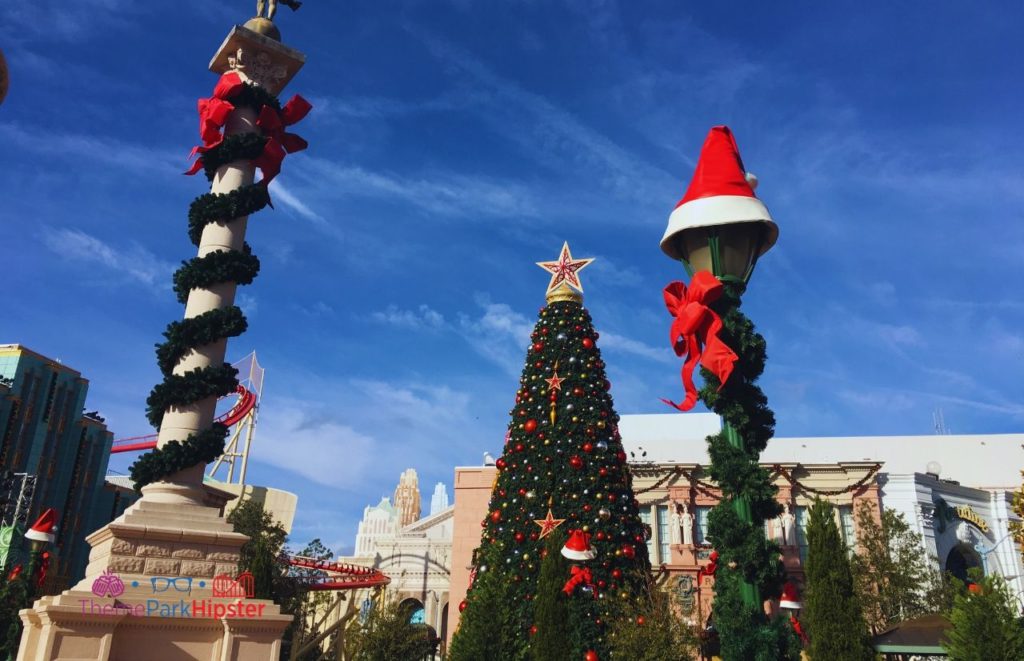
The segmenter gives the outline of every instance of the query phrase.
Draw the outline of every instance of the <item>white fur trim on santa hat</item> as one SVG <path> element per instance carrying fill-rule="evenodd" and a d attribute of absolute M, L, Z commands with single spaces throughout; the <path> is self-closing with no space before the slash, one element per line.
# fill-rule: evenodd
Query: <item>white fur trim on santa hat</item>
<path fill-rule="evenodd" d="M 50 543 L 52 544 L 55 540 L 55 535 L 51 532 L 44 532 L 31 527 L 25 534 L 24 537 L 30 540 Z"/>
<path fill-rule="evenodd" d="M 778 229 L 764 203 L 756 197 L 733 195 L 717 195 L 689 201 L 677 207 L 670 216 L 666 231 L 661 241 L 661 248 L 666 254 L 674 259 L 681 259 L 682 255 L 678 253 L 673 236 L 687 229 L 732 224 L 742 222 L 764 222 L 768 227 L 768 234 L 764 243 L 761 247 L 761 255 L 765 252 L 777 241 Z"/>
<path fill-rule="evenodd" d="M 563 547 L 561 551 L 563 556 L 571 560 L 580 561 L 590 560 L 596 557 L 596 552 L 592 547 L 584 551 L 579 551 Z"/>
<path fill-rule="evenodd" d="M 802 610 L 802 604 L 801 602 L 786 600 L 788 599 L 781 599 L 780 602 L 780 608 L 788 609 L 793 610 Z"/>

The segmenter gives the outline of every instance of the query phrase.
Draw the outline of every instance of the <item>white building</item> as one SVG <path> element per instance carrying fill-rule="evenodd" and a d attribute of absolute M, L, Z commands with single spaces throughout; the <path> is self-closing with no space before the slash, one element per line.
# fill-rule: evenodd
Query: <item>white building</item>
<path fill-rule="evenodd" d="M 359 524 L 354 555 L 337 561 L 378 568 L 391 579 L 386 592 L 415 607 L 413 621 L 428 624 L 443 640 L 446 635 L 445 624 L 447 620 L 451 568 L 450 564 L 453 526 L 453 507 L 447 505 L 447 493 L 443 484 L 438 484 L 434 492 L 431 515 L 400 526 L 401 512 L 385 496 L 378 505 L 365 507 L 363 520 Z M 418 514 L 420 497 L 414 471 L 410 468 L 401 475 L 399 489 L 407 503 L 414 503 Z M 368 593 L 355 596 L 359 603 L 368 598 Z M 434 505 L 444 502 L 444 507 L 434 512 Z"/>
<path fill-rule="evenodd" d="M 1019 487 L 1024 466 L 1024 434 L 772 438 L 761 458 L 761 464 L 816 465 L 874 462 L 883 464 L 878 476 L 883 507 L 901 512 L 923 538 L 928 554 L 936 559 L 939 567 L 963 578 L 967 568 L 975 567 L 1004 576 L 1014 593 L 1024 598 L 1024 570 L 1020 550 L 1010 533 L 1009 523 L 1020 520 L 1012 511 L 1012 493 Z M 622 415 L 620 430 L 630 462 L 709 464 L 704 437 L 719 431 L 719 418 L 713 413 L 682 414 Z"/>

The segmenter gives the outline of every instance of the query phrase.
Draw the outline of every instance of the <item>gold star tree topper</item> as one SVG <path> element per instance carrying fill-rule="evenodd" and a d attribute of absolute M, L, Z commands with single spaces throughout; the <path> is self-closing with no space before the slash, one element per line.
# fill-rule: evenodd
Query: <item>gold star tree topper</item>
<path fill-rule="evenodd" d="M 540 262 L 536 264 L 552 275 L 546 294 L 548 303 L 568 300 L 582 302 L 583 287 L 578 275 L 580 271 L 594 261 L 594 258 L 573 259 L 567 242 L 564 242 L 558 261 Z"/>

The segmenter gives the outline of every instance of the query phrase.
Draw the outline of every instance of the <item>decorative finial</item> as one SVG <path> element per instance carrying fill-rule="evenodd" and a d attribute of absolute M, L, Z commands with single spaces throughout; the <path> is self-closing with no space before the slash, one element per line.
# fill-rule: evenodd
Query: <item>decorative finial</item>
<path fill-rule="evenodd" d="M 577 273 L 593 262 L 594 258 L 573 259 L 567 242 L 564 242 L 558 261 L 549 262 L 538 262 L 537 265 L 552 274 L 546 293 L 547 302 L 567 301 L 582 302 L 583 287 Z"/>

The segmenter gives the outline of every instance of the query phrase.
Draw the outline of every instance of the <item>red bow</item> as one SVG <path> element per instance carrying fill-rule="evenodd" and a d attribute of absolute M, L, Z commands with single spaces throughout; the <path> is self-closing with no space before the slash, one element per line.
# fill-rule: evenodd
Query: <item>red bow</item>
<path fill-rule="evenodd" d="M 37 586 L 41 587 L 44 581 L 49 565 L 51 555 L 48 551 L 42 553 L 40 565 L 38 571 L 37 582 Z"/>
<path fill-rule="evenodd" d="M 705 566 L 698 568 L 697 579 L 698 586 L 700 586 L 704 576 L 709 576 L 714 577 L 717 570 L 717 562 L 719 558 L 718 552 L 713 550 L 709 556 L 709 563 Z"/>
<path fill-rule="evenodd" d="M 237 72 L 230 72 L 221 76 L 210 98 L 203 98 L 198 100 L 197 106 L 199 117 L 199 131 L 203 144 L 193 147 L 189 155 L 190 160 L 198 153 L 204 153 L 217 146 L 223 141 L 222 129 L 228 117 L 235 107 L 228 99 L 236 95 L 242 88 L 244 84 Z M 202 167 L 202 158 L 195 161 L 190 169 L 186 174 L 191 175 L 199 171 Z"/>
<path fill-rule="evenodd" d="M 670 331 L 670 340 L 677 356 L 687 356 L 681 372 L 686 395 L 681 405 L 666 399 L 661 400 L 681 411 L 689 411 L 697 402 L 697 391 L 692 380 L 692 373 L 698 361 L 718 377 L 722 387 L 731 375 L 737 355 L 717 336 L 722 327 L 721 317 L 707 306 L 720 297 L 723 290 L 723 284 L 708 271 L 699 271 L 692 277 L 689 290 L 683 282 L 672 282 L 662 290 L 668 311 L 675 316 Z"/>
<path fill-rule="evenodd" d="M 592 584 L 592 575 L 589 567 L 580 567 L 575 565 L 571 567 L 571 576 L 563 587 L 563 592 L 567 595 L 572 595 L 576 587 L 582 584 Z"/>
<path fill-rule="evenodd" d="M 801 625 L 798 619 L 791 613 L 790 613 L 789 617 L 790 623 L 794 631 L 798 636 L 802 642 L 805 646 L 809 641 L 808 637 L 803 630 Z"/>
<path fill-rule="evenodd" d="M 286 132 L 285 127 L 293 125 L 305 117 L 312 108 L 311 104 L 298 94 L 288 101 L 279 114 L 267 106 L 263 106 L 256 123 L 268 138 L 261 155 L 254 160 L 254 165 L 263 171 L 262 185 L 267 185 L 279 174 L 282 162 L 286 153 L 293 153 L 307 148 L 308 143 L 298 135 Z"/>

